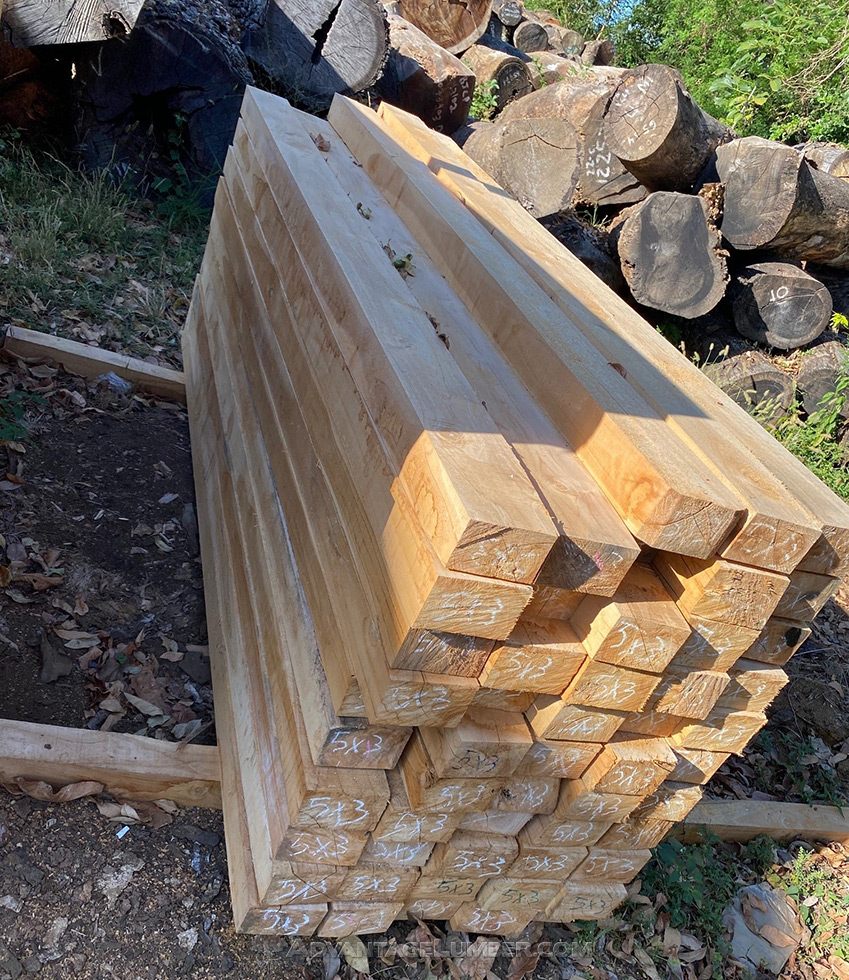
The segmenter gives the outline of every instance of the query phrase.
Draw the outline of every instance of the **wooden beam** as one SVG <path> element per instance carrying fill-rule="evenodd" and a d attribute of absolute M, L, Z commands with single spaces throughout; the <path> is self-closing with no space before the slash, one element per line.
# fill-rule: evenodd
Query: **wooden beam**
<path fill-rule="evenodd" d="M 834 806 L 744 800 L 740 801 L 721 801 L 703 800 L 694 807 L 676 833 L 686 841 L 698 840 L 707 831 L 726 841 L 747 841 L 764 834 L 776 840 L 804 839 L 849 844 L 849 814 Z"/>
<path fill-rule="evenodd" d="M 784 572 L 796 567 L 838 575 L 849 557 L 849 509 L 799 461 L 766 434 L 761 426 L 706 380 L 697 369 L 610 290 L 600 288 L 592 274 L 506 194 L 450 140 L 429 130 L 408 114 L 384 104 L 379 114 L 391 131 L 397 153 L 407 168 L 412 157 L 425 163 L 458 198 L 608 361 L 621 367 L 631 385 L 663 416 L 669 426 L 735 497 L 745 497 L 749 517 L 737 533 L 722 545 L 723 557 Z"/>
<path fill-rule="evenodd" d="M 86 780 L 102 783 L 106 792 L 123 799 L 134 800 L 170 799 L 181 805 L 221 809 L 220 778 L 217 747 L 164 741 L 133 735 L 51 726 L 19 721 L 0 720 L 0 781 L 11 782 L 18 778 L 41 780 L 56 788 Z"/>
<path fill-rule="evenodd" d="M 655 548 L 670 547 L 687 554 L 709 557 L 743 515 L 742 502 L 710 473 L 670 431 L 669 427 L 618 372 L 615 362 L 600 353 L 569 321 L 527 272 L 499 246 L 480 222 L 410 154 L 398 146 L 399 140 L 374 113 L 337 96 L 328 115 L 330 123 L 478 321 L 486 334 L 515 370 L 606 493 L 635 537 Z"/>
<path fill-rule="evenodd" d="M 94 378 L 110 372 L 158 396 L 185 403 L 186 399 L 184 373 L 179 371 L 154 365 L 128 355 L 93 347 L 70 340 L 15 326 L 8 326 L 2 341 L 2 349 L 22 358 L 48 358 L 61 365 L 66 371 L 88 378 Z"/>

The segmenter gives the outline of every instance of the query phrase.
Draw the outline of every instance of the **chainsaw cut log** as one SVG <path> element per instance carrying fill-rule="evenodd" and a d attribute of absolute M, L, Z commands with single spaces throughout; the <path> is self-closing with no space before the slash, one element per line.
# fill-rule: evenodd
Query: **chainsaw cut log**
<path fill-rule="evenodd" d="M 38 0 L 5 0 L 2 10 L 4 36 L 16 47 L 74 44 L 127 37 L 132 32 L 145 0 L 52 0 L 48 3 Z"/>
<path fill-rule="evenodd" d="M 662 65 L 644 65 L 625 73 L 611 100 L 605 119 L 605 137 L 612 150 L 627 169 L 651 190 L 688 190 L 699 175 L 716 147 L 733 136 L 728 127 L 703 112 L 690 95 L 680 74 L 673 69 Z"/>
<path fill-rule="evenodd" d="M 730 290 L 730 295 L 735 327 L 746 338 L 783 350 L 794 350 L 817 339 L 828 326 L 832 312 L 831 296 L 825 286 L 794 262 L 759 262 L 745 266 L 739 273 Z"/>
<path fill-rule="evenodd" d="M 724 295 L 729 278 L 725 253 L 721 246 L 721 236 L 709 218 L 706 204 L 701 197 L 662 191 L 651 194 L 647 199 L 624 212 L 624 220 L 616 226 L 610 240 L 618 252 L 622 271 L 634 298 L 639 304 L 689 319 L 705 315 L 718 304 Z"/>
<path fill-rule="evenodd" d="M 312 110 L 326 109 L 336 92 L 359 92 L 374 84 L 385 66 L 389 51 L 389 39 L 385 11 L 379 0 L 270 0 L 259 26 L 248 32 L 243 43 L 246 53 L 285 91 L 292 101 Z"/>
<path fill-rule="evenodd" d="M 453 3 L 445 2 L 435 3 L 431 0 L 399 0 L 400 14 L 451 53 L 458 54 L 464 51 L 476 42 L 486 30 L 489 23 L 492 9 L 492 0 L 465 0 L 461 3 Z"/>
<path fill-rule="evenodd" d="M 475 74 L 457 58 L 435 43 L 425 34 L 402 18 L 390 14 L 388 18 L 391 48 L 386 68 L 375 87 L 378 94 L 386 101 L 416 115 L 432 128 L 450 135 L 466 122 L 475 86 Z"/>

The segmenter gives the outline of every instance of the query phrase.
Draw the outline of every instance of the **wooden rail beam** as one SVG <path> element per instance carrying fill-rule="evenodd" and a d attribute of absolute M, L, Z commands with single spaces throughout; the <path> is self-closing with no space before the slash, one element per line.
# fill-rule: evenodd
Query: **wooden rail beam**
<path fill-rule="evenodd" d="M 830 843 L 835 842 L 849 845 L 849 811 L 833 806 L 746 800 L 740 801 L 722 801 L 704 800 L 698 803 L 676 830 L 675 835 L 688 842 L 698 840 L 707 830 L 724 841 L 747 841 L 764 834 L 776 840 L 804 839 Z"/>
<path fill-rule="evenodd" d="M 2 340 L 2 349 L 22 358 L 49 358 L 62 366 L 65 370 L 84 377 L 91 378 L 112 372 L 123 379 L 160 397 L 186 403 L 185 381 L 183 372 L 158 366 L 126 355 L 90 346 L 51 335 L 14 326 L 8 326 Z"/>
<path fill-rule="evenodd" d="M 81 781 L 89 780 L 102 783 L 105 791 L 119 798 L 130 800 L 168 799 L 182 805 L 221 809 L 220 772 L 217 747 L 162 741 L 142 736 L 68 728 L 0 719 L 0 782 L 12 782 L 18 778 L 43 780 L 56 788 Z"/>

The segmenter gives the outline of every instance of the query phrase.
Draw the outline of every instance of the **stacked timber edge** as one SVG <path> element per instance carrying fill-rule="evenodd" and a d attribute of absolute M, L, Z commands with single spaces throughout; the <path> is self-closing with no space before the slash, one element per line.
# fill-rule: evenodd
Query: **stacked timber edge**
<path fill-rule="evenodd" d="M 657 844 L 700 801 L 702 784 L 765 724 L 764 709 L 788 679 L 782 669 L 844 573 L 849 555 L 849 509 L 592 274 L 452 142 L 401 110 L 334 98 L 326 123 L 273 96 L 248 88 L 217 195 L 209 239 L 183 340 L 220 749 L 224 814 L 236 925 L 246 932 L 333 937 L 378 932 L 407 915 L 446 921 L 459 931 L 513 936 L 531 922 L 606 918 Z"/>

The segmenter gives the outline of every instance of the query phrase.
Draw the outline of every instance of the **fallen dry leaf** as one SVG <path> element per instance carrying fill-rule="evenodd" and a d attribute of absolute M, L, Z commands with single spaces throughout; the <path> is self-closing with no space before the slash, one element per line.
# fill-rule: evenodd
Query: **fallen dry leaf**
<path fill-rule="evenodd" d="M 484 980 L 491 969 L 500 948 L 500 940 L 489 937 L 479 936 L 474 942 L 469 945 L 461 956 L 455 958 L 454 963 L 462 976 L 467 977 L 471 980 Z"/>
<path fill-rule="evenodd" d="M 522 949 L 517 952 L 515 956 L 511 959 L 506 976 L 507 980 L 520 980 L 535 970 L 540 956 L 540 952 L 529 949 Z"/>
<path fill-rule="evenodd" d="M 49 783 L 39 780 L 32 780 L 22 777 L 18 777 L 13 780 L 3 782 L 4 787 L 13 795 L 25 795 L 43 802 L 58 803 L 68 802 L 89 796 L 95 796 L 103 792 L 104 788 L 103 784 L 93 781 L 80 781 L 55 789 Z"/>
<path fill-rule="evenodd" d="M 360 938 L 356 936 L 351 936 L 344 939 L 339 943 L 339 947 L 342 954 L 349 966 L 358 973 L 369 974 L 370 970 L 366 947 Z"/>
<path fill-rule="evenodd" d="M 27 583 L 36 591 L 45 591 L 49 589 L 63 584 L 64 580 L 63 576 L 59 575 L 46 575 L 39 573 L 23 573 L 14 576 L 14 581 Z"/>
<path fill-rule="evenodd" d="M 12 580 L 12 573 L 8 567 L 0 565 L 0 587 L 4 588 L 10 584 Z"/>

